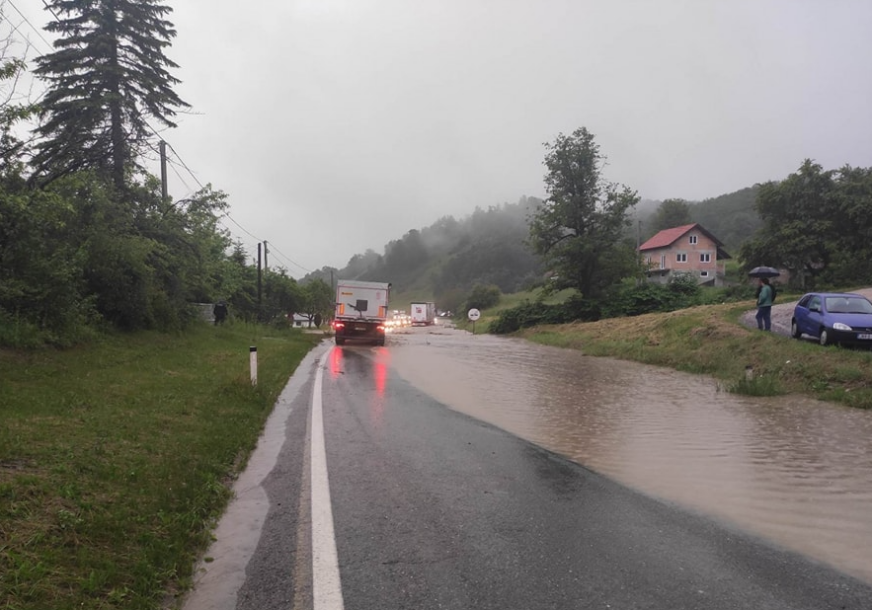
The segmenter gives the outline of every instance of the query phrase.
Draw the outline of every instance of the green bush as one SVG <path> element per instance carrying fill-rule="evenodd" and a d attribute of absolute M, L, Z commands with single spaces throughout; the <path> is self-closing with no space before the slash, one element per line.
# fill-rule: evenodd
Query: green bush
<path fill-rule="evenodd" d="M 480 310 L 490 308 L 495 306 L 499 303 L 501 295 L 500 289 L 495 285 L 490 285 L 476 284 L 467 298 L 467 309 L 475 308 Z"/>
<path fill-rule="evenodd" d="M 546 304 L 542 302 L 534 302 L 526 301 L 513 308 L 502 311 L 499 316 L 489 327 L 489 332 L 496 334 L 508 334 L 527 327 L 543 324 L 560 324 L 575 321 L 593 321 L 600 318 L 601 312 L 599 304 L 593 300 L 584 298 L 579 295 L 574 295 L 562 304 Z"/>

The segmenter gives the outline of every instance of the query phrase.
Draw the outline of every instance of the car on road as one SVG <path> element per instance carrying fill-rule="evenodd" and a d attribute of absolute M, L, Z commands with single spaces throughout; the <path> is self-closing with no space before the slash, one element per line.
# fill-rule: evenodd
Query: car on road
<path fill-rule="evenodd" d="M 791 335 L 798 340 L 803 334 L 816 338 L 821 345 L 835 344 L 872 345 L 872 302 L 862 295 L 851 293 L 821 293 L 807 293 L 795 304 L 791 325 Z"/>

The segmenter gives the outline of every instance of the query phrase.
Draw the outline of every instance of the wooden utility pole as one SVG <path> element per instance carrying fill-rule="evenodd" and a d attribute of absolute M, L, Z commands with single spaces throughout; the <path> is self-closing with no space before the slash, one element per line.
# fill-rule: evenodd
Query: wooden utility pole
<path fill-rule="evenodd" d="M 161 169 L 161 191 L 163 200 L 166 200 L 168 196 L 167 175 L 166 141 L 161 140 L 159 143 L 160 163 Z"/>
<path fill-rule="evenodd" d="M 260 316 L 260 308 L 262 304 L 262 245 L 259 241 L 257 249 L 257 285 L 258 307 L 258 313 Z"/>
<path fill-rule="evenodd" d="M 268 270 L 268 243 L 265 239 L 263 243 L 264 251 L 264 270 Z"/>

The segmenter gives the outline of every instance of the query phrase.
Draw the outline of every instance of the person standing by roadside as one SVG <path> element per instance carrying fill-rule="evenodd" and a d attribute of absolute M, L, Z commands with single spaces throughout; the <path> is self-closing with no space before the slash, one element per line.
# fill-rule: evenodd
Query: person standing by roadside
<path fill-rule="evenodd" d="M 767 331 L 771 331 L 771 310 L 773 302 L 773 291 L 768 278 L 759 278 L 759 287 L 757 301 L 757 311 L 756 318 L 758 329 Z"/>
<path fill-rule="evenodd" d="M 221 325 L 225 320 L 228 314 L 228 309 L 227 305 L 225 301 L 222 300 L 214 305 L 213 309 L 214 321 L 214 325 Z"/>

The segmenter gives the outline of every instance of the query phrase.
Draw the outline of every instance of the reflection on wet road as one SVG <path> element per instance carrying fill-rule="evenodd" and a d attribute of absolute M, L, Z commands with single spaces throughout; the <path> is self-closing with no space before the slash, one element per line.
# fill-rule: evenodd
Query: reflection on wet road
<path fill-rule="evenodd" d="M 587 357 L 573 351 L 539 346 L 520 341 L 438 328 L 399 332 L 390 337 L 390 366 L 408 381 L 449 406 L 504 429 L 642 491 L 733 522 L 741 527 L 872 583 L 872 413 L 798 397 L 752 398 L 720 392 L 712 379 L 629 362 Z"/>

